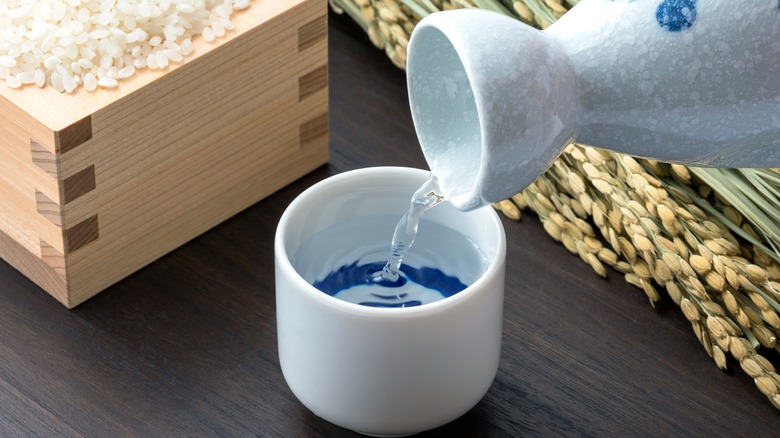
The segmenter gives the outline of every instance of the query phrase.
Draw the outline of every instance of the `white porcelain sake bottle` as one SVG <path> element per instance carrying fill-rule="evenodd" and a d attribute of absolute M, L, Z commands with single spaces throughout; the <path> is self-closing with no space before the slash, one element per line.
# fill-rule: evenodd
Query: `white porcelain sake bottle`
<path fill-rule="evenodd" d="M 417 133 L 426 158 L 447 199 L 464 211 L 506 198 L 527 186 L 550 166 L 565 146 L 572 140 L 638 156 L 692 165 L 731 167 L 780 167 L 780 0 L 584 0 L 544 32 L 494 13 L 474 9 L 434 13 L 419 23 L 409 43 L 407 74 L 411 109 Z"/>

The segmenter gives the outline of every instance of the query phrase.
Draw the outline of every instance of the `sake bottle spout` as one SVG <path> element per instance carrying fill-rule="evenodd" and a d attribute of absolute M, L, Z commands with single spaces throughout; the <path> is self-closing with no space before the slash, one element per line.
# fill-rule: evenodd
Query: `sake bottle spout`
<path fill-rule="evenodd" d="M 441 189 L 446 199 L 460 210 L 470 210 L 508 197 L 530 184 L 549 167 L 573 137 L 577 126 L 578 102 L 575 75 L 562 48 L 546 34 L 520 22 L 494 13 L 476 10 L 458 10 L 433 14 L 421 21 L 415 29 L 408 46 L 407 79 L 412 117 L 423 152 L 432 172 L 438 177 Z"/>

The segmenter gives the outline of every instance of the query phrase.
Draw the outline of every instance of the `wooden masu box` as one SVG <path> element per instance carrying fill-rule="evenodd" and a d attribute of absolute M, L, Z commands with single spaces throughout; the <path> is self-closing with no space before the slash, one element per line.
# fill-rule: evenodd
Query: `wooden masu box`
<path fill-rule="evenodd" d="M 115 88 L 90 93 L 82 89 L 69 96 L 49 88 L 28 87 L 18 90 L 9 89 L 0 80 L 0 256 L 70 309 L 151 262 L 326 162 L 328 158 L 327 3 L 323 0 L 255 0 L 248 9 L 234 14 L 235 29 L 212 45 L 196 38 L 194 54 L 164 71 L 141 71 Z"/>

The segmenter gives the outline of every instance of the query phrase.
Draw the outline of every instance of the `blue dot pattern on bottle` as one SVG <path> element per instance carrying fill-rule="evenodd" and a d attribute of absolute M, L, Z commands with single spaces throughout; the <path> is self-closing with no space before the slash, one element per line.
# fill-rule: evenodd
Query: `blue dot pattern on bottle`
<path fill-rule="evenodd" d="M 385 262 L 368 263 L 361 265 L 356 262 L 336 269 L 320 281 L 314 281 L 313 286 L 324 293 L 333 296 L 346 289 L 361 285 L 376 286 L 378 291 L 388 289 L 388 298 L 396 299 L 398 295 L 392 293 L 392 289 L 400 287 L 410 281 L 432 290 L 439 292 L 444 298 L 449 297 L 465 289 L 467 285 L 463 284 L 457 277 L 447 275 L 438 269 L 429 267 L 417 268 L 403 264 L 400 271 L 405 275 L 400 276 L 397 281 L 377 280 L 375 274 L 383 269 Z M 400 303 L 396 302 L 382 302 L 382 294 L 378 292 L 372 294 L 379 300 L 362 302 L 358 304 L 373 307 L 412 307 L 421 305 L 421 301 L 411 300 Z"/>
<path fill-rule="evenodd" d="M 664 0 L 658 7 L 656 11 L 656 18 L 660 26 L 667 30 L 677 32 L 690 27 L 694 24 L 697 16 L 696 4 L 696 0 Z"/>
<path fill-rule="evenodd" d="M 677 32 L 691 27 L 694 23 L 697 17 L 696 0 L 663 0 L 656 10 L 656 20 L 661 27 L 669 31 Z M 637 0 L 607 0 L 611 2 L 623 2 L 630 3 Z M 777 8 L 780 9 L 780 2 Z"/>

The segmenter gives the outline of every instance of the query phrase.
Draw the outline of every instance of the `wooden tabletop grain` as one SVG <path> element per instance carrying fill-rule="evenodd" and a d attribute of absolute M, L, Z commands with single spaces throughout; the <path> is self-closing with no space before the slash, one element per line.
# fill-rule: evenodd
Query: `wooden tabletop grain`
<path fill-rule="evenodd" d="M 331 162 L 323 167 L 217 227 L 71 311 L 67 310 L 6 264 L 0 261 L 0 436 L 259 436 L 280 437 L 351 436 L 355 434 L 317 418 L 298 402 L 286 386 L 277 361 L 272 241 L 279 216 L 296 195 L 324 177 L 355 168 L 380 165 L 426 167 L 412 128 L 403 76 L 346 17 L 330 16 Z M 519 222 L 504 221 L 508 242 L 503 349 L 499 372 L 490 391 L 476 407 L 458 420 L 421 436 L 728 436 L 778 437 L 780 416 L 733 360 L 729 372 L 721 372 L 709 359 L 679 310 L 667 297 L 653 309 L 641 291 L 629 285 L 614 271 L 604 280 L 546 235 L 537 219 L 529 215 Z"/>

